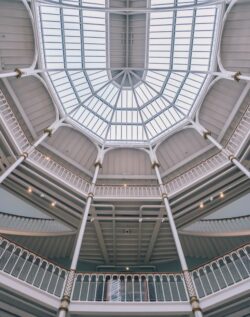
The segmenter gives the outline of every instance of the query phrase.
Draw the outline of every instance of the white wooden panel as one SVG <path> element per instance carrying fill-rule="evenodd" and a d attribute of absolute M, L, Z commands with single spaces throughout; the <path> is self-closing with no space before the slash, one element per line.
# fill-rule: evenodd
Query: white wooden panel
<path fill-rule="evenodd" d="M 204 101 L 199 114 L 199 119 L 201 124 L 207 129 L 212 132 L 213 136 L 218 136 L 223 128 L 239 97 L 241 93 L 245 86 L 245 82 L 237 82 L 229 80 L 223 79 L 216 83 L 208 93 Z"/>
<path fill-rule="evenodd" d="M 223 65 L 227 70 L 240 71 L 244 73 L 249 73 L 250 69 L 250 5 L 250 1 L 239 1 L 232 9 L 229 15 L 226 23 L 224 29 L 221 46 L 221 56 Z"/>
<path fill-rule="evenodd" d="M 30 66 L 33 60 L 34 52 L 34 42 L 32 26 L 30 18 L 26 9 L 23 5 L 21 1 L 9 0 L 0 0 L 0 61 L 2 69 L 10 69 L 12 70 L 17 67 L 26 67 Z"/>
<path fill-rule="evenodd" d="M 94 169 L 94 164 L 97 157 L 97 149 L 94 144 L 81 133 L 71 128 L 65 127 L 60 127 L 55 133 L 52 137 L 47 139 L 47 143 L 54 149 L 62 155 L 60 156 L 66 159 L 67 158 L 85 168 L 85 169 L 92 170 Z"/>
<path fill-rule="evenodd" d="M 160 163 L 162 172 L 165 172 L 169 170 L 174 168 L 177 164 L 186 163 L 189 157 L 191 159 L 198 152 L 205 148 L 209 143 L 203 139 L 195 130 L 191 129 L 186 129 L 175 134 L 170 137 L 163 142 L 158 148 L 157 153 L 158 159 Z"/>
<path fill-rule="evenodd" d="M 111 174 L 116 175 L 114 174 L 135 175 L 149 175 L 153 174 L 153 170 L 152 170 L 149 157 L 146 153 L 139 150 L 131 149 L 116 149 L 106 153 L 104 160 L 103 165 L 101 172 L 103 174 Z"/>
<path fill-rule="evenodd" d="M 9 81 L 20 103 L 36 133 L 39 134 L 47 127 L 54 122 L 56 118 L 55 111 L 52 100 L 43 84 L 36 78 L 31 76 L 18 79 L 12 77 Z"/>

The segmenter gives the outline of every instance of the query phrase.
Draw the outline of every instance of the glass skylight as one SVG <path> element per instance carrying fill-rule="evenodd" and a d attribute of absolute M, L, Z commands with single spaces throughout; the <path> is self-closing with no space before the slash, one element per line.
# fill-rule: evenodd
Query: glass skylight
<path fill-rule="evenodd" d="M 49 77 L 64 110 L 83 131 L 95 137 L 101 142 L 119 142 L 123 141 L 141 143 L 154 141 L 184 120 L 191 113 L 208 75 L 200 73 L 210 69 L 216 23 L 217 8 L 213 5 L 205 6 L 206 1 L 202 0 L 84 0 L 58 1 L 42 0 L 39 4 L 41 40 L 45 66 L 49 71 Z"/>

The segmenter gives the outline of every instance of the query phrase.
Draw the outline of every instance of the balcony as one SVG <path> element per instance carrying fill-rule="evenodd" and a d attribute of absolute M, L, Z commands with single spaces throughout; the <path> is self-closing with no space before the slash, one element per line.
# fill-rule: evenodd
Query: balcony
<path fill-rule="evenodd" d="M 190 307 L 182 273 L 142 273 L 138 274 L 96 273 L 76 273 L 70 309 L 74 313 L 80 312 L 87 313 L 91 311 L 98 313 L 103 310 L 102 306 L 105 305 L 105 311 L 119 312 L 120 306 L 127 312 L 137 313 L 149 310 L 160 315 L 163 311 L 176 312 L 190 312 Z M 68 271 L 11 242 L 0 236 L 0 265 L 1 287 L 10 289 L 20 294 L 23 292 L 29 297 L 57 310 L 67 276 Z M 233 298 L 249 291 L 250 273 L 250 244 L 247 244 L 190 272 L 204 310 L 217 300 Z"/>

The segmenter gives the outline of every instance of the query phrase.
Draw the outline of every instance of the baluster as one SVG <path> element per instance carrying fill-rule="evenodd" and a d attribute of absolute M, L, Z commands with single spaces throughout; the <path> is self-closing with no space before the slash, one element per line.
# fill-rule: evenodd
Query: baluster
<path fill-rule="evenodd" d="M 163 275 L 162 277 L 163 285 L 164 295 L 165 301 L 171 301 L 173 300 L 172 295 L 170 288 L 170 283 L 169 285 L 168 277 L 167 275 Z"/>
<path fill-rule="evenodd" d="M 82 286 L 80 296 L 80 300 L 83 301 L 87 301 L 88 297 L 88 293 L 89 285 L 90 276 L 87 274 L 83 276 Z"/>
<path fill-rule="evenodd" d="M 178 301 L 181 301 L 181 298 L 178 285 L 177 275 L 174 275 L 174 279 L 177 291 L 178 297 Z"/>
<path fill-rule="evenodd" d="M 27 274 L 26 282 L 32 284 L 33 284 L 34 280 L 35 280 L 36 274 L 39 268 L 40 259 L 38 258 L 34 258 L 33 260 L 33 264 L 30 269 L 28 276 Z"/>
<path fill-rule="evenodd" d="M 142 302 L 142 287 L 141 283 L 142 283 L 141 275 L 139 275 L 139 292 L 140 296 L 139 297 L 139 301 Z"/>
<path fill-rule="evenodd" d="M 1 239 L 0 252 L 0 260 L 1 258 L 1 257 L 5 251 L 9 244 L 8 244 L 6 240 Z"/>
<path fill-rule="evenodd" d="M 5 267 L 8 262 L 8 261 L 11 256 L 14 251 L 15 253 L 15 246 L 12 244 L 8 244 L 8 247 L 6 247 L 4 252 L 2 254 L 0 260 L 0 270 L 4 270 Z"/>
<path fill-rule="evenodd" d="M 214 273 L 213 269 L 211 265 L 207 265 L 205 268 L 208 278 L 209 282 L 210 280 L 210 285 L 212 292 L 217 292 L 220 288 L 216 277 Z"/>
<path fill-rule="evenodd" d="M 99 275 L 97 278 L 97 282 L 96 295 L 95 300 L 98 301 L 102 301 L 103 299 L 103 288 L 104 280 L 103 275 Z"/>
<path fill-rule="evenodd" d="M 157 275 L 155 277 L 155 283 L 156 297 L 157 301 L 164 301 L 164 298 L 162 285 L 161 280 L 161 276 Z"/>
<path fill-rule="evenodd" d="M 201 285 L 206 296 L 207 295 L 208 295 L 212 293 L 212 291 L 210 287 L 209 282 L 203 268 L 202 268 L 198 270 L 198 274 L 201 282 Z"/>
<path fill-rule="evenodd" d="M 67 275 L 65 271 L 64 270 L 60 270 L 60 273 L 58 275 L 58 279 L 57 281 L 55 290 L 54 295 L 58 297 L 61 297 L 64 284 L 66 280 Z"/>
<path fill-rule="evenodd" d="M 219 261 L 220 266 L 221 270 L 222 271 L 228 286 L 232 284 L 234 284 L 234 280 L 232 275 L 227 266 L 227 264 L 224 257 L 220 259 L 219 259 L 218 263 Z"/>
<path fill-rule="evenodd" d="M 48 266 L 45 274 L 41 285 L 41 289 L 42 289 L 47 292 L 48 292 L 49 285 L 53 274 L 54 268 L 55 267 L 51 264 L 48 265 Z"/>
<path fill-rule="evenodd" d="M 149 301 L 156 301 L 155 286 L 154 281 L 154 277 L 151 275 L 149 275 L 148 277 L 148 281 L 149 297 Z"/>
<path fill-rule="evenodd" d="M 41 288 L 41 287 L 44 277 L 45 276 L 48 265 L 49 265 L 48 262 L 43 260 L 40 266 L 33 284 L 35 284 L 33 285 L 39 288 Z"/>
<path fill-rule="evenodd" d="M 193 271 L 192 274 L 195 287 L 200 298 L 205 296 L 205 292 L 203 288 L 203 287 L 198 271 Z"/>
<path fill-rule="evenodd" d="M 179 296 L 179 300 L 182 301 L 186 300 L 185 294 L 185 290 L 183 285 L 183 281 L 181 277 L 181 275 L 177 274 L 175 276 L 176 286 L 177 284 L 177 289 Z"/>
<path fill-rule="evenodd" d="M 82 278 L 83 278 L 82 274 L 77 274 L 74 279 L 74 283 L 72 295 L 72 300 L 78 301 L 80 300 L 80 296 L 82 284 Z"/>
<path fill-rule="evenodd" d="M 16 247 L 13 249 L 14 253 L 13 251 L 7 262 L 3 270 L 4 270 L 4 272 L 8 273 L 9 273 L 9 275 L 12 270 L 18 258 L 18 255 L 21 251 L 21 249 L 17 247 Z"/>
<path fill-rule="evenodd" d="M 234 261 L 230 254 L 229 256 L 226 256 L 225 259 L 226 262 L 229 270 L 232 276 L 235 283 L 236 283 L 241 280 L 242 280 L 241 276 L 234 262 Z"/>
<path fill-rule="evenodd" d="M 97 287 L 96 282 L 97 284 L 96 279 L 96 275 L 91 275 L 90 281 L 90 285 L 88 295 L 88 301 L 95 301 L 96 291 L 96 285 Z"/>
<path fill-rule="evenodd" d="M 20 279 L 24 281 L 26 281 L 28 275 L 32 267 L 32 264 L 34 260 L 34 256 L 33 254 L 29 254 L 29 255 L 26 260 L 21 272 L 19 276 L 19 280 Z"/>
<path fill-rule="evenodd" d="M 102 302 L 106 301 L 105 300 L 105 292 L 106 282 L 106 278 L 104 274 L 103 279 L 103 285 L 102 298 Z"/>
<path fill-rule="evenodd" d="M 11 275 L 12 275 L 17 264 L 22 253 L 22 249 L 21 248 L 17 248 L 16 252 L 17 252 L 16 256 L 16 260 L 15 263 L 14 263 L 12 268 L 10 272 L 8 273 Z"/>
<path fill-rule="evenodd" d="M 163 301 L 166 302 L 165 294 L 163 284 L 163 278 L 161 274 L 160 276 L 160 281 L 161 289 L 162 293 Z"/>
<path fill-rule="evenodd" d="M 54 267 L 51 277 L 50 282 L 48 288 L 48 292 L 52 294 L 54 294 L 56 286 L 57 281 L 59 277 L 59 268 L 54 266 Z"/>
<path fill-rule="evenodd" d="M 226 287 L 227 287 L 227 283 L 222 272 L 220 268 L 219 262 L 217 261 L 216 261 L 212 263 L 212 267 L 218 283 L 220 289 L 222 289 Z"/>
<path fill-rule="evenodd" d="M 250 261 L 247 261 L 247 259 L 246 255 L 244 251 L 244 249 L 242 249 L 238 251 L 238 253 L 240 261 L 244 267 L 246 271 L 246 277 L 249 277 L 250 271 Z"/>

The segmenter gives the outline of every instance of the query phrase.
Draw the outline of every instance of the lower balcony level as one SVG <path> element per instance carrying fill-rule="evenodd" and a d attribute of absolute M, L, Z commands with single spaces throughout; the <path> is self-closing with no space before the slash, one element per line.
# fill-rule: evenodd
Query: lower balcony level
<path fill-rule="evenodd" d="M 190 316 L 191 310 L 183 277 L 181 273 L 107 273 L 84 273 L 76 272 L 70 307 L 70 316 L 184 316 Z M 44 259 L 0 236 L 0 296 L 2 300 L 0 304 L 0 313 L 4 316 L 12 316 L 9 311 L 13 311 L 13 316 L 29 317 L 34 316 L 56 316 L 56 312 L 59 305 L 68 271 Z M 250 293 L 250 245 L 247 244 L 190 272 L 203 309 L 206 316 L 230 316 L 218 313 L 227 307 L 241 303 L 241 310 L 250 309 L 250 305 L 245 303 L 245 299 Z M 7 311 L 9 315 L 3 315 Z M 231 315 L 235 316 L 245 316 L 243 315 Z"/>

